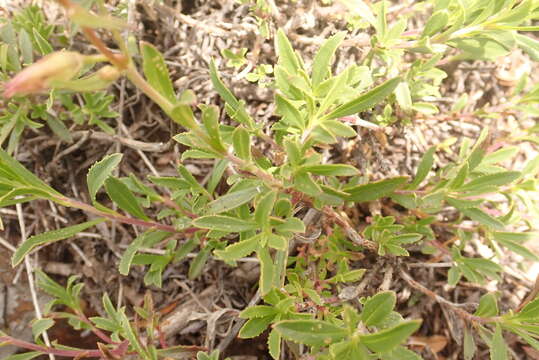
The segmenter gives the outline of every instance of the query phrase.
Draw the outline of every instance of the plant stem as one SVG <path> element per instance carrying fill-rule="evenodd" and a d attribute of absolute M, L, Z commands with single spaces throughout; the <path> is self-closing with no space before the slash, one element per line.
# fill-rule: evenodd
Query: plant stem
<path fill-rule="evenodd" d="M 6 343 L 18 347 L 47 354 L 51 354 L 59 356 L 77 358 L 101 358 L 102 353 L 98 350 L 86 350 L 88 349 L 75 350 L 57 349 L 49 347 L 42 346 L 32 343 L 17 339 L 10 336 L 0 336 L 0 343 Z"/>
<path fill-rule="evenodd" d="M 192 233 L 201 229 L 194 227 L 187 228 L 182 230 L 178 230 L 173 226 L 155 222 L 153 221 L 148 221 L 130 217 L 116 213 L 111 213 L 100 210 L 88 204 L 72 199 L 65 197 L 53 199 L 67 206 L 73 207 L 98 216 L 106 218 L 112 221 L 119 221 L 117 222 L 148 228 L 153 228 L 173 233 Z"/>
<path fill-rule="evenodd" d="M 140 74 L 136 69 L 132 63 L 126 68 L 126 75 L 129 80 L 140 90 L 152 100 L 162 108 L 162 110 L 170 116 L 174 106 L 167 98 L 163 96 L 143 78 Z"/>

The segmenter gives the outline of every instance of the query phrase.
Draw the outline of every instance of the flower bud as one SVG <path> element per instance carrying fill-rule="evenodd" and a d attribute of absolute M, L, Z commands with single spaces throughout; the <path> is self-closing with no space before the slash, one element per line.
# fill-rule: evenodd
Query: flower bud
<path fill-rule="evenodd" d="M 84 62 L 84 56 L 76 52 L 64 51 L 49 54 L 33 64 L 27 67 L 4 85 L 4 98 L 10 98 L 16 95 L 26 95 L 41 92 L 50 88 L 51 81 L 66 81 L 70 80 L 77 75 L 83 66 Z"/>

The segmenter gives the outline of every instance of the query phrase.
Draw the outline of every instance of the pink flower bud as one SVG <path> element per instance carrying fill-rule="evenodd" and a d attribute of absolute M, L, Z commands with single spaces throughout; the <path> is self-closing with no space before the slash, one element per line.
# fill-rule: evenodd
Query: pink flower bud
<path fill-rule="evenodd" d="M 4 98 L 10 98 L 16 95 L 25 95 L 42 92 L 50 88 L 51 81 L 66 81 L 70 80 L 78 74 L 84 63 L 84 56 L 76 52 L 64 51 L 49 54 L 33 64 L 27 67 L 4 85 Z"/>

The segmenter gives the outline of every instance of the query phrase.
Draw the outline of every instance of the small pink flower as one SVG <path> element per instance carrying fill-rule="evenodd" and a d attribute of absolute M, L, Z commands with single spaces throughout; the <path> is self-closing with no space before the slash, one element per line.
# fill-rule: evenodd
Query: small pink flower
<path fill-rule="evenodd" d="M 42 92 L 49 89 L 52 81 L 66 81 L 70 80 L 78 74 L 84 64 L 84 56 L 76 52 L 64 51 L 49 54 L 33 64 L 27 67 L 4 85 L 4 97 L 8 99 L 16 95 L 25 95 Z"/>

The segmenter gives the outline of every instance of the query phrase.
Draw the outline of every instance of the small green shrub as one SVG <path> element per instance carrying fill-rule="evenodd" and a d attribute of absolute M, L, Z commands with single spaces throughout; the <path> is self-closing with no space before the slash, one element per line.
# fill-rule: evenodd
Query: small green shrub
<path fill-rule="evenodd" d="M 527 34 L 538 29 L 533 23 L 539 16 L 539 1 L 472 1 L 465 5 L 455 0 L 432 0 L 413 5 L 411 14 L 430 12 L 423 29 L 409 29 L 406 16 L 389 24 L 387 0 L 370 5 L 358 0 L 342 2 L 349 7 L 348 27 L 372 31 L 368 52 L 362 64 L 352 64 L 336 74 L 332 72 L 334 55 L 349 34 L 340 31 L 323 42 L 309 67 L 292 45 L 283 29 L 271 33 L 272 8 L 262 0 L 253 5 L 262 37 L 274 37 L 277 60 L 273 67 L 258 63 L 246 79 L 274 89 L 277 120 L 271 126 L 271 136 L 263 130 L 269 125 L 258 121 L 226 85 L 214 60 L 210 64 L 210 80 L 224 103 L 222 109 L 212 104 L 193 105 L 195 97 L 191 91 L 176 94 L 162 54 L 152 44 L 140 42 L 141 63 L 130 57 L 129 46 L 118 34 L 126 26 L 122 20 L 107 16 L 100 18 L 68 0 L 61 1 L 73 23 L 79 26 L 101 54 L 83 55 L 67 52 L 52 53 L 64 62 L 80 62 L 80 71 L 52 64 L 50 55 L 28 67 L 4 86 L 11 99 L 2 116 L 1 141 L 9 138 L 8 151 L 0 150 L 0 207 L 44 199 L 94 215 L 94 220 L 32 236 L 19 246 L 12 259 L 14 267 L 38 247 L 69 238 L 101 222 L 117 221 L 144 229 L 125 250 L 119 264 L 120 274 L 127 275 L 133 266 L 146 265 L 145 284 L 161 286 L 163 270 L 196 249 L 188 274 L 192 280 L 201 274 L 208 259 L 217 258 L 232 266 L 246 256 L 255 256 L 261 265 L 258 291 L 265 304 L 245 308 L 239 317 L 246 320 L 238 335 L 243 338 L 255 337 L 268 329 L 268 349 L 273 359 L 280 359 L 284 344 L 298 343 L 306 345 L 304 352 L 317 359 L 420 359 L 419 355 L 405 346 L 406 340 L 421 327 L 421 319 L 405 319 L 398 313 L 396 292 L 383 290 L 368 297 L 346 296 L 346 287 L 361 280 L 366 270 L 358 267 L 358 254 L 393 259 L 409 285 L 445 306 L 466 322 L 464 358 L 473 359 L 477 341 L 490 348 L 492 359 L 509 359 L 503 332 L 513 333 L 539 350 L 539 300 L 532 298 L 517 309 L 500 312 L 494 294 L 484 294 L 475 313 L 467 312 L 414 281 L 405 269 L 411 251 L 427 254 L 437 251 L 451 260 L 446 283 L 456 285 L 463 279 L 474 284 L 503 279 L 504 267 L 497 259 L 506 250 L 536 262 L 539 258 L 524 243 L 539 236 L 529 216 L 539 217 L 539 156 L 529 161 L 520 172 L 502 167 L 517 156 L 518 147 L 503 147 L 493 152 L 487 129 L 476 139 L 463 138 L 452 162 L 439 166 L 436 158 L 444 144 L 427 149 L 413 177 L 400 176 L 374 180 L 351 164 L 326 162 L 320 149 L 332 147 L 339 139 L 357 137 L 355 125 L 368 123 L 357 115 L 375 108 L 375 128 L 398 123 L 410 126 L 415 116 L 432 116 L 441 110 L 427 99 L 440 97 L 440 85 L 446 74 L 440 65 L 467 59 L 493 60 L 519 47 L 535 60 L 539 57 L 539 42 Z M 170 119 L 185 129 L 172 138 L 187 148 L 180 159 L 215 159 L 209 181 L 202 186 L 183 164 L 177 167 L 177 176 L 116 177 L 114 171 L 122 160 L 122 153 L 109 154 L 89 168 L 87 180 L 91 203 L 84 203 L 59 193 L 22 166 L 11 156 L 25 126 L 41 126 L 30 119 L 43 119 L 63 139 L 69 139 L 69 131 L 42 106 L 34 104 L 26 94 L 51 90 L 49 102 L 60 102 L 77 124 L 91 123 L 110 133 L 114 131 L 103 119 L 118 115 L 108 110 L 112 99 L 103 89 L 123 75 L 159 106 Z M 69 306 L 74 313 L 52 313 L 33 325 L 38 346 L 3 335 L 0 341 L 33 350 L 28 359 L 46 352 L 81 358 L 92 355 L 108 359 L 135 353 L 143 359 L 178 358 L 199 349 L 179 346 L 161 348 L 154 342 L 159 321 L 148 295 L 142 308 L 135 308 L 135 319 L 144 319 L 147 326 L 143 333 L 128 319 L 125 308 L 115 309 L 107 295 L 102 298 L 107 317 L 86 318 L 80 307 L 79 295 L 82 286 L 71 277 L 65 289 L 40 272 L 41 287 L 57 299 L 51 304 Z M 36 7 L 3 24 L 0 63 L 2 75 L 22 69 L 18 59 L 32 64 L 35 48 L 41 56 L 53 52 L 48 40 L 56 29 L 46 24 Z M 61 317 L 67 317 L 75 328 L 90 329 L 106 344 L 88 353 L 80 349 L 46 348 L 38 336 Z M 504 106 L 471 114 L 480 118 L 518 111 L 525 116 L 536 116 L 539 86 L 527 87 L 523 78 Z M 372 213 L 361 232 L 357 219 L 349 219 L 343 211 L 361 204 L 386 200 L 403 211 L 388 216 Z M 303 206 L 324 215 L 326 228 L 312 238 L 300 211 Z M 467 247 L 478 240 L 494 252 L 491 258 L 467 257 Z M 110 52 L 96 34 L 96 24 L 113 34 L 120 52 Z M 247 64 L 244 48 L 238 53 L 226 52 L 227 66 L 240 69 Z M 455 239 L 449 246 L 438 242 L 434 229 L 441 226 Z M 539 143 L 536 125 L 524 136 L 510 142 L 528 141 Z M 84 104 L 74 104 L 72 96 L 84 90 L 100 91 L 83 93 Z M 451 109 L 456 118 L 466 103 L 465 96 Z M 164 243 L 160 255 L 139 252 Z M 252 151 L 256 141 L 268 144 L 268 152 Z M 310 250 L 296 253 L 298 240 L 306 241 Z M 198 353 L 197 359 L 218 359 L 217 351 L 209 355 Z M 27 84 L 39 74 L 39 86 L 28 90 Z M 234 175 L 225 177 L 226 167 L 234 169 Z M 103 188 L 109 199 L 96 196 Z M 437 216 L 450 210 L 452 217 Z M 231 124 L 219 121 L 226 115 Z M 217 184 L 227 183 L 224 192 Z"/>

